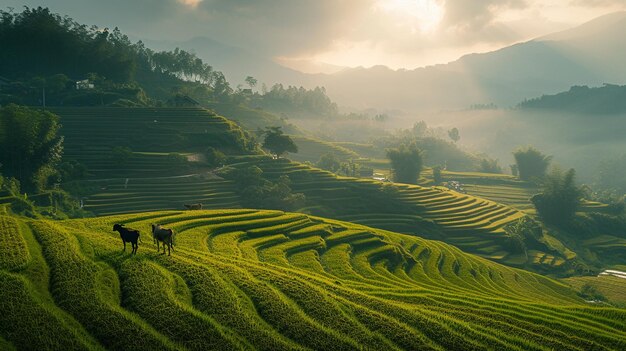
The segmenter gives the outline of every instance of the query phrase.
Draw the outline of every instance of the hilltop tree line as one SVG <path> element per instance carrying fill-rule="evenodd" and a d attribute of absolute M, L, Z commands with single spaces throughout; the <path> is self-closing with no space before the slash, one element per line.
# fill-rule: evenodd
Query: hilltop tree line
<path fill-rule="evenodd" d="M 572 112 L 582 114 L 616 114 L 626 112 L 626 86 L 622 86 L 610 84 L 605 84 L 603 87 L 591 88 L 587 86 L 572 86 L 569 91 L 553 95 L 544 95 L 538 98 L 523 101 L 518 107 L 524 109 L 537 109 L 554 110 Z"/>
<path fill-rule="evenodd" d="M 15 13 L 0 10 L 0 42 L 3 48 L 0 52 L 0 75 L 14 79 L 61 74 L 76 78 L 83 78 L 95 74 L 117 83 L 127 83 L 136 79 L 139 73 L 150 72 L 208 84 L 212 82 L 216 74 L 209 65 L 205 63 L 194 54 L 179 49 L 157 52 L 145 47 L 141 41 L 133 43 L 118 29 L 100 28 L 81 24 L 68 17 L 53 13 L 47 8 L 25 8 L 23 12 Z"/>
<path fill-rule="evenodd" d="M 223 74 L 192 53 L 178 48 L 168 51 L 155 51 L 148 48 L 140 41 L 133 43 L 117 28 L 112 29 L 80 24 L 69 17 L 56 14 L 44 7 L 30 8 L 26 7 L 22 12 L 0 11 L 0 76 L 14 82 L 0 93 L 0 104 L 11 102 L 42 106 L 45 89 L 49 105 L 108 105 L 116 103 L 128 106 L 133 104 L 148 105 L 167 103 L 176 96 L 187 95 L 202 103 L 209 102 L 245 103 L 261 107 L 275 107 L 285 110 L 307 110 L 329 114 L 336 113 L 338 107 L 327 97 L 324 88 L 307 89 L 292 87 L 285 88 L 278 83 L 268 91 L 265 87 L 262 94 L 251 94 L 240 88 L 234 89 Z M 74 81 L 88 79 L 95 84 L 95 91 L 77 92 L 73 85 Z M 248 77 L 245 82 L 252 88 L 258 83 L 254 77 Z"/>
<path fill-rule="evenodd" d="M 338 115 L 338 106 L 327 96 L 325 88 L 319 87 L 309 90 L 302 87 L 290 86 L 286 88 L 281 84 L 275 84 L 268 91 L 266 88 L 262 89 L 262 94 L 255 94 L 252 98 L 249 104 L 271 110 L 284 112 L 301 111 L 306 111 L 323 116 L 332 117 Z"/>

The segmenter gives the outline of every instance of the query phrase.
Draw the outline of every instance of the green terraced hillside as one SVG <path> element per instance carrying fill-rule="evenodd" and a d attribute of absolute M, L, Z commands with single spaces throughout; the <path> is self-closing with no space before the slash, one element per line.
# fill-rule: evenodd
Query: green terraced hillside
<path fill-rule="evenodd" d="M 523 218 L 525 214 L 511 207 L 481 198 L 455 192 L 442 187 L 426 187 L 402 184 L 388 184 L 368 179 L 359 179 L 335 176 L 331 173 L 282 159 L 275 160 L 265 157 L 255 157 L 233 165 L 237 167 L 257 166 L 261 168 L 266 176 L 276 178 L 284 174 L 289 175 L 294 191 L 304 193 L 307 197 L 307 203 L 311 205 L 307 210 L 313 214 L 332 217 L 357 223 L 398 232 L 422 235 L 451 243 L 465 251 L 477 254 L 501 262 L 514 265 L 522 265 L 529 263 L 551 267 L 560 266 L 566 260 L 559 260 L 552 262 L 535 262 L 523 251 L 514 252 L 510 249 L 512 238 L 503 230 L 506 226 Z"/>
<path fill-rule="evenodd" d="M 159 177 L 167 175 L 191 174 L 190 169 L 172 161 L 168 155 L 172 153 L 186 154 L 200 152 L 210 146 L 217 148 L 229 153 L 247 153 L 250 146 L 245 132 L 234 123 L 208 110 L 200 108 L 55 108 L 50 110 L 60 116 L 62 127 L 60 134 L 64 136 L 64 159 L 74 159 L 87 166 L 88 171 L 93 179 L 112 178 Z M 123 164 L 119 164 L 112 156 L 113 147 L 129 147 L 133 152 L 132 158 Z"/>
<path fill-rule="evenodd" d="M 238 159 L 231 167 L 246 167 L 254 165 L 261 168 L 268 179 L 275 179 L 282 175 L 291 177 L 293 191 L 305 193 L 307 200 L 307 207 L 301 210 L 311 214 L 340 219 L 397 232 L 420 235 L 454 244 L 463 250 L 500 262 L 518 266 L 532 265 L 537 269 L 541 268 L 562 270 L 567 258 L 559 256 L 553 260 L 538 260 L 524 251 L 511 250 L 513 238 L 505 232 L 504 227 L 524 217 L 524 213 L 507 206 L 473 196 L 458 193 L 446 189 L 397 184 L 391 185 L 372 180 L 340 177 L 328 172 L 283 159 L 275 160 L 268 157 L 246 156 Z M 232 181 L 222 179 L 214 175 L 207 174 L 203 176 L 128 179 L 113 179 L 89 183 L 95 188 L 94 193 L 85 199 L 85 209 L 100 215 L 116 214 L 165 209 L 183 209 L 183 204 L 201 202 L 207 208 L 237 208 L 241 206 Z M 545 253 L 546 247 L 538 246 L 539 253 Z"/>
<path fill-rule="evenodd" d="M 507 267 L 463 252 L 447 244 L 346 223 L 279 211 L 227 210 L 222 211 L 156 212 L 81 220 L 24 222 L 2 216 L 2 243 L 12 243 L 10 256 L 4 246 L 0 262 L 0 345 L 4 349 L 35 350 L 49 349 L 96 350 L 108 349 L 159 350 L 255 349 L 272 350 L 316 349 L 323 350 L 387 349 L 392 350 L 622 350 L 626 348 L 626 310 L 587 304 L 569 286 L 529 272 Z M 177 231 L 176 250 L 170 257 L 157 253 L 147 232 L 150 223 L 162 223 Z M 118 221 L 144 232 L 137 256 L 122 252 L 119 236 L 110 229 Z"/>
<path fill-rule="evenodd" d="M 626 307 L 626 279 L 624 278 L 607 275 L 596 276 L 598 277 L 590 276 L 574 277 L 563 279 L 563 282 L 570 285 L 579 291 L 584 285 L 589 285 L 596 289 L 600 293 L 612 303 L 615 303 L 623 307 Z"/>
<path fill-rule="evenodd" d="M 140 178 L 122 179 L 113 179 L 89 182 L 96 189 L 94 194 L 87 197 L 84 201 L 85 209 L 101 215 L 117 214 L 142 211 L 170 209 L 184 209 L 184 204 L 191 204 L 202 203 L 205 209 L 232 208 L 240 208 L 240 200 L 235 191 L 233 183 L 210 174 L 188 176 L 153 178 Z"/>
<path fill-rule="evenodd" d="M 290 154 L 288 158 L 301 162 L 306 162 L 306 161 L 316 164 L 322 155 L 330 153 L 335 155 L 339 160 L 358 159 L 360 156 L 356 153 L 346 148 L 336 145 L 332 143 L 301 136 L 291 136 L 298 148 L 298 153 Z"/>

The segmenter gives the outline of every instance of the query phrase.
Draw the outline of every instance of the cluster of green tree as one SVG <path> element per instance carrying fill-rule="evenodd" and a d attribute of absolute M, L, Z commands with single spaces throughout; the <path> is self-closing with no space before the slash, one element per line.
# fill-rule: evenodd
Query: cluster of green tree
<path fill-rule="evenodd" d="M 77 23 L 70 18 L 51 13 L 47 8 L 26 8 L 22 13 L 13 13 L 0 10 L 0 41 L 3 49 L 0 53 L 0 74 L 10 78 L 30 77 L 41 75 L 48 76 L 61 73 L 74 77 L 82 77 L 91 72 L 95 72 L 116 82 L 121 83 L 130 81 L 137 67 L 137 63 L 135 58 L 137 50 L 119 30 L 102 30 Z"/>
<path fill-rule="evenodd" d="M 14 212 L 37 218 L 41 214 L 57 218 L 66 218 L 65 212 L 73 216 L 84 215 L 77 202 L 68 194 L 55 186 L 62 180 L 78 179 L 86 175 L 86 168 L 75 161 L 61 162 L 63 147 L 63 138 L 57 134 L 60 128 L 58 116 L 46 111 L 38 110 L 11 104 L 0 109 L 0 167 L 0 192 L 11 198 L 11 208 Z M 45 207 L 45 211 L 38 207 Z"/>
<path fill-rule="evenodd" d="M 339 175 L 351 177 L 357 177 L 361 176 L 361 170 L 365 168 L 353 159 L 341 161 L 334 153 L 327 153 L 322 155 L 315 165 L 320 168 L 334 173 Z"/>
<path fill-rule="evenodd" d="M 558 224 L 567 224 L 572 220 L 580 206 L 583 195 L 581 188 L 575 184 L 575 170 L 571 169 L 564 173 L 555 167 L 551 173 L 543 178 L 543 184 L 541 193 L 534 195 L 531 200 L 542 219 L 547 223 Z"/>
<path fill-rule="evenodd" d="M 61 160 L 63 148 L 63 138 L 58 133 L 60 126 L 58 116 L 46 111 L 41 111 L 15 105 L 9 105 L 0 109 L 0 162 L 2 166 L 0 169 L 5 176 L 16 178 L 27 192 L 40 191 L 49 186 L 53 176 L 57 175 L 56 168 Z"/>
<path fill-rule="evenodd" d="M 448 133 L 429 128 L 425 121 L 415 122 L 413 128 L 401 130 L 390 136 L 375 139 L 374 143 L 377 148 L 385 150 L 413 144 L 419 149 L 423 151 L 423 161 L 424 165 L 430 166 L 443 165 L 444 169 L 458 171 L 475 169 L 478 162 L 477 157 L 460 149 L 456 143 L 460 138 L 460 134 L 457 128 L 451 128 Z M 444 139 L 446 134 L 453 142 Z"/>
<path fill-rule="evenodd" d="M 241 198 L 242 205 L 247 208 L 272 209 L 288 211 L 295 211 L 305 206 L 306 199 L 303 193 L 293 193 L 290 186 L 291 182 L 288 176 L 284 175 L 280 176 L 276 181 L 271 181 L 263 177 L 263 171 L 257 166 L 242 168 L 233 168 L 224 170 L 221 175 L 228 179 L 233 180 L 237 185 L 238 192 Z"/>
<path fill-rule="evenodd" d="M 519 108 L 526 109 L 540 109 L 555 110 L 585 114 L 614 114 L 626 112 L 626 86 L 622 86 L 609 84 L 605 84 L 603 87 L 591 88 L 587 86 L 572 86 L 569 91 L 560 93 L 555 95 L 544 95 L 539 98 L 524 101 L 518 105 Z"/>
<path fill-rule="evenodd" d="M 414 142 L 410 144 L 404 144 L 396 148 L 387 149 L 386 152 L 391 164 L 393 178 L 395 182 L 416 184 L 423 166 L 423 153 Z"/>
<path fill-rule="evenodd" d="M 270 152 L 278 158 L 287 152 L 294 153 L 298 153 L 298 147 L 289 136 L 285 135 L 281 127 L 268 127 L 263 131 L 259 131 L 260 134 L 265 136 L 264 141 L 262 147 Z"/>
<path fill-rule="evenodd" d="M 489 173 L 493 173 L 498 174 L 503 173 L 501 166 L 499 165 L 499 161 L 496 159 L 492 159 L 488 157 L 486 157 L 481 159 L 477 168 L 478 172 Z"/>
<path fill-rule="evenodd" d="M 513 153 L 516 163 L 516 169 L 520 179 L 526 181 L 539 181 L 544 178 L 553 157 L 545 155 L 531 146 L 527 146 L 529 147 L 516 149 Z"/>
<path fill-rule="evenodd" d="M 287 113 L 306 111 L 312 114 L 320 116 L 333 117 L 338 115 L 338 110 L 337 106 L 326 94 L 326 90 L 322 87 L 318 87 L 309 90 L 302 87 L 289 86 L 286 88 L 281 84 L 275 84 L 268 90 L 264 87 L 261 94 L 256 93 L 250 96 L 250 105 L 260 107 L 271 111 Z M 247 83 L 252 87 L 254 84 Z"/>
<path fill-rule="evenodd" d="M 215 100 L 232 98 L 233 90 L 221 72 L 215 71 L 194 54 L 179 49 L 157 52 L 145 47 L 142 42 L 133 43 L 117 28 L 111 30 L 80 24 L 68 17 L 53 13 L 47 8 L 27 8 L 19 14 L 0 10 L 0 75 L 12 81 L 0 91 L 0 103 L 14 102 L 32 105 L 44 104 L 53 105 L 108 105 L 112 104 L 131 105 L 160 104 L 158 100 L 167 101 L 172 94 L 181 93 L 195 94 L 199 98 Z M 86 79 L 95 86 L 77 90 L 76 81 Z M 144 89 L 153 100 L 147 98 Z"/>
<path fill-rule="evenodd" d="M 571 238 L 591 238 L 599 234 L 620 237 L 624 237 L 624 228 L 626 228 L 626 217 L 624 213 L 625 208 L 622 196 L 602 199 L 597 198 L 598 194 L 593 192 L 589 187 L 577 185 L 575 181 L 575 170 L 571 169 L 565 172 L 555 168 L 547 175 L 547 170 L 551 161 L 551 157 L 545 155 L 536 149 L 531 147 L 516 150 L 514 154 L 516 161 L 515 169 L 519 171 L 520 179 L 534 182 L 540 185 L 540 192 L 530 198 L 541 220 L 545 223 L 553 226 L 554 234 L 571 242 Z M 578 211 L 584 199 L 602 200 L 610 204 L 604 208 L 601 213 L 595 212 L 579 213 Z M 595 257 L 587 261 L 602 264 L 615 259 L 611 254 L 606 257 Z M 615 176 L 614 169 L 607 169 L 606 177 Z M 588 266 L 584 265 L 579 270 L 589 270 Z"/>

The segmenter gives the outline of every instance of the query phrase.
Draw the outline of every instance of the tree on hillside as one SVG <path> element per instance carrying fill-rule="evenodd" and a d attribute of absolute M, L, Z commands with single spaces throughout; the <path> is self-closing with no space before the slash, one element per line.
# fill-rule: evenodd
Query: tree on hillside
<path fill-rule="evenodd" d="M 322 169 L 327 170 L 336 174 L 341 167 L 341 163 L 334 154 L 329 152 L 330 153 L 323 154 L 320 158 L 316 164 L 316 166 Z"/>
<path fill-rule="evenodd" d="M 387 157 L 390 158 L 394 181 L 402 183 L 416 183 L 422 168 L 423 160 L 423 152 L 413 143 L 408 145 L 404 144 L 397 148 L 387 149 Z"/>
<path fill-rule="evenodd" d="M 535 178 L 543 178 L 545 175 L 552 158 L 551 156 L 547 156 L 531 146 L 530 147 L 517 149 L 513 153 L 517 166 L 520 180 L 531 180 Z"/>
<path fill-rule="evenodd" d="M 478 170 L 479 172 L 488 173 L 495 173 L 497 174 L 502 173 L 502 168 L 501 168 L 497 159 L 483 158 L 482 158 L 479 165 Z"/>
<path fill-rule="evenodd" d="M 222 152 L 212 147 L 208 147 L 205 151 L 204 154 L 207 164 L 212 167 L 218 167 L 224 165 L 225 162 L 227 158 L 225 154 Z"/>
<path fill-rule="evenodd" d="M 267 127 L 264 132 L 265 136 L 263 147 L 268 150 L 277 157 L 279 157 L 287 152 L 295 153 L 299 152 L 297 146 L 289 136 L 285 135 L 280 127 Z"/>
<path fill-rule="evenodd" d="M 247 76 L 245 79 L 245 81 L 248 85 L 250 88 L 254 88 L 257 84 L 258 83 L 257 79 L 251 76 Z"/>
<path fill-rule="evenodd" d="M 46 186 L 50 177 L 57 173 L 55 168 L 61 159 L 63 148 L 63 138 L 57 134 L 60 128 L 59 117 L 49 112 L 13 105 L 9 105 L 0 109 L 0 159 L 3 175 L 10 177 L 14 177 L 21 183 L 24 190 L 29 191 L 43 190 Z"/>
<path fill-rule="evenodd" d="M 550 174 L 546 176 L 541 193 L 534 195 L 531 199 L 540 217 L 547 223 L 562 224 L 567 223 L 572 219 L 580 205 L 583 194 L 582 189 L 575 184 L 575 172 L 573 168 L 564 173 L 555 168 Z"/>
<path fill-rule="evenodd" d="M 460 140 L 460 135 L 459 131 L 456 127 L 454 128 L 453 128 L 448 131 L 448 135 L 452 141 L 457 142 Z"/>
<path fill-rule="evenodd" d="M 432 167 L 433 179 L 433 181 L 435 185 L 438 185 L 442 183 L 443 179 L 442 173 L 442 169 L 443 167 L 439 165 Z"/>

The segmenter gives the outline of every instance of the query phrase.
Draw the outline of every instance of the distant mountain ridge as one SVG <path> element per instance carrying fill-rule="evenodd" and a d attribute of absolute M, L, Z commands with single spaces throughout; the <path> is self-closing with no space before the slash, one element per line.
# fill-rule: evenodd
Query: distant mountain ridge
<path fill-rule="evenodd" d="M 287 85 L 301 85 L 307 87 L 324 86 L 332 99 L 342 106 L 357 108 L 390 108 L 417 111 L 467 108 L 471 105 L 493 103 L 503 107 L 512 106 L 528 98 L 565 91 L 575 85 L 599 86 L 605 83 L 626 84 L 626 49 L 626 35 L 626 12 L 618 12 L 600 17 L 575 28 L 506 47 L 489 53 L 465 55 L 454 62 L 410 70 L 393 70 L 383 66 L 345 69 L 333 74 L 307 74 L 284 67 L 265 57 L 206 38 L 197 38 L 184 43 L 169 43 L 170 47 L 178 45 L 193 50 L 217 69 L 223 70 L 233 83 L 242 82 L 246 75 L 252 75 L 269 84 L 280 82 Z"/>
<path fill-rule="evenodd" d="M 519 107 L 523 109 L 548 110 L 573 113 L 598 115 L 599 114 L 615 114 L 626 113 L 626 86 L 608 85 L 592 89 L 587 86 L 574 86 L 567 91 L 553 95 L 544 95 L 538 98 L 527 100 L 519 104 Z"/>

